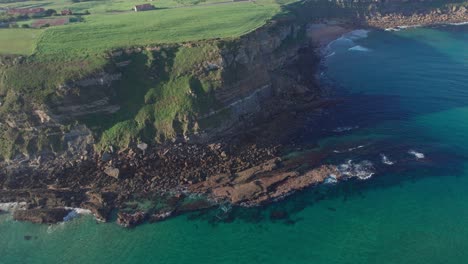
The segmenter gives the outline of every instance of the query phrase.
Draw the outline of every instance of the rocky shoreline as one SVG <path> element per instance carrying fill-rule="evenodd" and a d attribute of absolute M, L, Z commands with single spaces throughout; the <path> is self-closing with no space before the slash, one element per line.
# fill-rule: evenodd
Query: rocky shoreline
<path fill-rule="evenodd" d="M 401 12 L 384 14 L 378 13 L 365 17 L 366 22 L 370 27 L 383 29 L 400 28 L 416 26 L 420 26 L 442 24 L 451 24 L 468 22 L 468 9 L 464 6 L 454 6 L 445 10 L 438 9 L 427 11 L 416 12 L 411 14 L 406 14 Z"/>
<path fill-rule="evenodd" d="M 71 212 L 70 208 L 82 208 L 90 211 L 99 221 L 109 221 L 113 210 L 118 210 L 117 223 L 125 227 L 132 227 L 145 221 L 156 222 L 185 212 L 209 208 L 224 203 L 242 206 L 257 206 L 282 198 L 298 190 L 321 183 L 332 174 L 339 179 L 341 174 L 332 166 L 318 166 L 323 157 L 314 157 L 306 162 L 303 155 L 297 158 L 283 158 L 286 149 L 295 148 L 294 144 L 283 144 L 280 139 L 291 136 L 297 128 L 292 128 L 297 124 L 289 123 L 291 129 L 287 132 L 275 122 L 266 126 L 277 126 L 279 130 L 274 132 L 266 127 L 261 128 L 270 133 L 251 131 L 238 138 L 234 137 L 229 142 L 206 144 L 177 143 L 165 146 L 139 146 L 125 150 L 92 155 L 72 161 L 54 159 L 42 162 L 38 168 L 17 167 L 2 171 L 0 177 L 0 203 L 20 202 L 26 205 L 20 210 L 15 210 L 13 216 L 15 220 L 49 224 L 62 221 Z M 300 120 L 304 114 L 296 113 L 296 118 Z M 247 138 L 256 143 L 246 142 Z M 324 103 L 319 107 L 323 107 L 330 103 Z M 258 132 L 257 137 L 251 135 Z"/>
<path fill-rule="evenodd" d="M 150 145 L 143 143 L 119 151 L 111 149 L 103 153 L 95 153 L 91 149 L 76 159 L 68 156 L 52 157 L 43 156 L 38 160 L 4 166 L 0 171 L 0 203 L 22 203 L 21 209 L 9 207 L 1 211 L 14 211 L 13 216 L 15 220 L 49 224 L 61 222 L 72 212 L 71 208 L 82 208 L 88 210 L 100 221 L 110 221 L 113 210 L 117 212 L 117 223 L 125 227 L 131 227 L 147 221 L 155 222 L 190 211 L 205 209 L 227 203 L 238 206 L 257 206 L 279 200 L 297 191 L 328 182 L 334 182 L 352 177 L 342 172 L 336 165 L 324 164 L 328 154 L 306 151 L 296 143 L 297 132 L 302 129 L 302 121 L 337 103 L 336 101 L 304 92 L 296 96 L 296 101 L 288 107 L 284 113 L 268 117 L 249 129 L 206 143 L 174 143 L 163 145 Z M 314 46 L 320 48 L 347 32 L 357 28 L 367 27 L 378 28 L 393 28 L 404 25 L 424 25 L 468 21 L 467 9 L 451 10 L 458 15 L 452 17 L 434 11 L 428 14 L 406 16 L 401 14 L 378 15 L 367 18 L 364 24 L 347 23 L 341 24 L 327 22 L 309 27 L 308 36 Z M 291 156 L 286 154 L 299 150 L 301 155 Z M 319 86 L 317 79 L 309 84 Z"/>

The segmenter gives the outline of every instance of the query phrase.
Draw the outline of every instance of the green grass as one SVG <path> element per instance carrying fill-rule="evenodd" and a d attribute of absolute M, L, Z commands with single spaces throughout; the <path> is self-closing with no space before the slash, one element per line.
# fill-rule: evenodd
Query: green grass
<path fill-rule="evenodd" d="M 0 29 L 0 54 L 16 54 L 29 55 L 19 63 L 10 63 L 0 66 L 0 95 L 4 101 L 0 117 L 13 113 L 27 115 L 25 106 L 45 104 L 52 106 L 61 99 L 57 89 L 62 84 L 81 79 L 114 66 L 107 53 L 112 50 L 131 47 L 160 46 L 162 50 L 125 55 L 115 60 L 133 60 L 124 70 L 122 80 L 114 84 L 112 102 L 122 108 L 114 114 L 94 114 L 82 117 L 77 121 L 86 124 L 95 131 L 100 139 L 98 150 L 110 145 L 121 147 L 143 140 L 149 142 L 160 141 L 197 131 L 196 117 L 219 108 L 212 92 L 221 85 L 221 69 L 206 69 L 205 61 L 216 62 L 221 54 L 216 39 L 234 39 L 264 25 L 282 9 L 274 0 L 260 0 L 256 2 L 233 2 L 212 5 L 224 0 L 161 0 L 154 5 L 169 8 L 136 13 L 128 11 L 133 5 L 144 1 L 92 1 L 73 4 L 68 0 L 52 0 L 47 2 L 32 1 L 4 4 L 0 6 L 52 8 L 58 10 L 69 8 L 76 12 L 90 9 L 91 15 L 83 16 L 84 21 L 45 29 Z M 13 140 L 10 131 L 0 131 L 0 156 L 10 157 L 19 151 L 27 152 L 31 149 L 56 148 L 51 139 L 44 136 L 37 139 L 28 134 Z M 201 41 L 196 44 L 186 44 L 193 41 Z M 90 89 L 89 97 L 94 93 Z"/>
<path fill-rule="evenodd" d="M 38 42 L 36 50 L 39 56 L 51 56 L 64 58 L 80 56 L 91 56 L 112 49 L 131 46 L 139 46 L 166 43 L 172 43 L 208 39 L 237 37 L 247 33 L 263 25 L 275 14 L 279 11 L 279 6 L 273 4 L 263 5 L 247 2 L 208 6 L 198 6 L 187 8 L 167 9 L 133 13 L 92 15 L 86 17 L 86 22 L 46 29 Z"/>
<path fill-rule="evenodd" d="M 29 55 L 34 51 L 41 60 L 45 56 L 52 57 L 52 60 L 66 60 L 70 58 L 93 56 L 115 48 L 192 41 L 205 39 L 238 37 L 263 25 L 272 17 L 280 11 L 280 5 L 273 0 L 262 0 L 255 2 L 237 2 L 219 3 L 227 0 L 162 0 L 151 3 L 161 9 L 136 13 L 130 10 L 135 5 L 146 1 L 122 0 L 107 0 L 73 3 L 69 0 L 53 0 L 51 1 L 29 1 L 1 4 L 0 7 L 17 7 L 26 8 L 39 7 L 55 9 L 59 12 L 64 9 L 70 9 L 76 12 L 90 11 L 91 15 L 83 16 L 84 22 L 62 26 L 52 27 L 45 30 L 9 29 L 0 29 L 0 54 L 18 54 Z M 18 24 L 29 24 L 30 20 Z"/>
<path fill-rule="evenodd" d="M 36 41 L 43 31 L 44 30 L 22 29 L 0 29 L 0 54 L 19 55 L 28 55 L 32 53 L 35 47 Z"/>
<path fill-rule="evenodd" d="M 192 47 L 178 46 L 168 47 L 159 51 L 146 51 L 140 54 L 135 54 L 121 59 L 131 59 L 132 63 L 125 69 L 122 80 L 115 85 L 116 93 L 115 102 L 121 106 L 120 110 L 112 115 L 96 114 L 87 117 L 81 120 L 102 135 L 99 148 L 103 148 L 110 145 L 125 147 L 131 143 L 142 140 L 151 142 L 155 140 L 160 142 L 178 135 L 183 135 L 187 133 L 196 131 L 190 121 L 195 117 L 206 113 L 219 107 L 215 100 L 212 92 L 219 86 L 220 70 L 201 71 L 203 60 L 215 60 L 220 52 L 217 46 L 212 43 L 203 43 Z"/>

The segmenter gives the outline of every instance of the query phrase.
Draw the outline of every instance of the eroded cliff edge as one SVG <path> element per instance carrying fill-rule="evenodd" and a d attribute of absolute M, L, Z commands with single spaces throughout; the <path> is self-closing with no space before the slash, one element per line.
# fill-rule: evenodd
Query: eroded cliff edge
<path fill-rule="evenodd" d="M 0 177 L 0 202 L 22 202 L 44 215 L 51 208 L 79 207 L 89 209 L 100 219 L 107 220 L 111 209 L 120 209 L 118 221 L 127 227 L 148 219 L 156 221 L 172 215 L 225 202 L 250 206 L 278 199 L 295 191 L 330 180 L 349 177 L 332 165 L 321 165 L 324 158 L 311 153 L 291 158 L 283 155 L 295 147 L 294 138 L 303 118 L 334 102 L 326 98 L 314 75 L 320 59 L 315 49 L 320 40 L 311 30 L 310 24 L 325 22 L 325 27 L 333 29 L 326 39 L 335 37 L 348 29 L 366 26 L 391 27 L 400 25 L 463 21 L 466 17 L 466 8 L 461 4 L 439 8 L 416 6 L 416 11 L 396 6 L 398 1 L 361 3 L 346 2 L 333 3 L 334 14 L 302 14 L 298 11 L 273 21 L 268 25 L 239 39 L 128 48 L 109 52 L 107 66 L 82 78 L 72 78 L 30 94 L 25 90 L 8 87 L 15 72 L 30 64 L 27 58 L 4 58 L 2 62 L 5 70 L 2 85 L 2 153 L 4 160 Z M 29 216 L 18 219 L 36 219 Z"/>

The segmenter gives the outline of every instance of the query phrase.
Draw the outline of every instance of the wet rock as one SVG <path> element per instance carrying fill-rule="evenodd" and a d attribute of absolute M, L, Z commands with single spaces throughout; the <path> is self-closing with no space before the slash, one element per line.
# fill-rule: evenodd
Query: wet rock
<path fill-rule="evenodd" d="M 52 224 L 57 223 L 63 221 L 64 217 L 68 215 L 71 210 L 62 208 L 54 208 L 52 209 L 36 209 L 22 210 L 18 210 L 13 213 L 13 218 L 18 221 L 26 221 L 36 223 L 41 223 Z"/>
<path fill-rule="evenodd" d="M 122 226 L 127 228 L 136 226 L 136 225 L 140 224 L 146 220 L 147 214 L 144 212 L 137 212 L 132 214 L 130 213 L 119 212 L 117 218 L 117 223 Z"/>

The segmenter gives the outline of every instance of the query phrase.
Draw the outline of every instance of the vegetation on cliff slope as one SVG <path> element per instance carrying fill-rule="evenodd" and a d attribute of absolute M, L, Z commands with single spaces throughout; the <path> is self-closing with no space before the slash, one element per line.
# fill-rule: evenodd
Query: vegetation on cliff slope
<path fill-rule="evenodd" d="M 214 96 L 214 91 L 221 86 L 223 81 L 229 80 L 229 75 L 218 62 L 220 58 L 220 46 L 230 42 L 235 44 L 239 37 L 265 25 L 271 19 L 301 23 L 320 18 L 356 16 L 356 11 L 370 12 L 368 1 L 363 4 L 352 1 L 341 1 L 337 2 L 321 0 L 300 1 L 290 0 L 269 0 L 225 2 L 221 0 L 162 0 L 154 3 L 158 9 L 144 12 L 131 12 L 132 6 L 142 2 L 133 0 L 103 0 L 87 1 L 54 0 L 46 2 L 26 1 L 14 1 L 0 2 L 0 8 L 19 8 L 38 7 L 57 9 L 69 9 L 78 14 L 79 22 L 39 29 L 0 28 L 0 158 L 11 158 L 16 153 L 31 153 L 41 149 L 58 150 L 62 141 L 59 135 L 77 123 L 84 123 L 96 133 L 100 150 L 109 145 L 124 147 L 140 140 L 161 142 L 198 131 L 200 126 L 214 125 L 230 114 L 225 110 L 200 122 L 199 118 L 221 108 Z M 112 104 L 121 106 L 119 110 L 113 114 L 99 112 L 83 115 L 55 126 L 44 128 L 35 110 L 50 110 L 64 101 L 64 95 L 59 91 L 62 87 L 88 77 L 98 76 L 104 72 L 122 72 L 122 79 L 114 83 L 110 89 L 97 86 L 87 91 L 75 91 L 75 95 L 81 98 L 80 103 L 97 99 L 104 94 L 110 98 Z M 431 7 L 447 6 L 445 1 L 430 1 Z M 130 61 L 130 65 L 117 68 L 117 63 Z M 114 56 L 114 51 L 123 51 L 122 55 Z M 32 19 L 21 23 L 32 23 Z M 454 0 L 449 2 L 467 2 Z M 89 11 L 90 15 L 82 15 Z"/>

